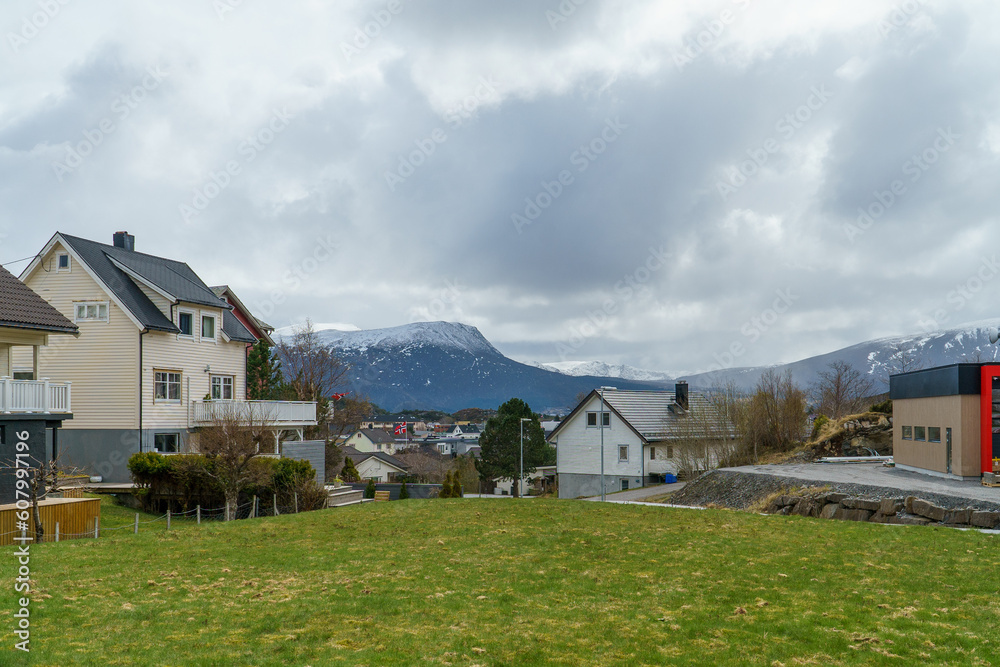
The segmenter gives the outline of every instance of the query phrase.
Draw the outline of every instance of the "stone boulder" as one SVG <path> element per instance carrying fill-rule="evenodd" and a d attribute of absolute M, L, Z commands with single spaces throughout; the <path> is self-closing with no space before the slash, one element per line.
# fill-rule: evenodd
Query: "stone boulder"
<path fill-rule="evenodd" d="M 1000 512 L 990 511 L 973 511 L 969 523 L 974 526 L 984 528 L 993 528 L 1000 524 Z"/>
<path fill-rule="evenodd" d="M 912 514 L 927 518 L 936 522 L 942 522 L 945 518 L 947 510 L 931 503 L 920 499 L 914 498 L 912 502 L 908 502 L 907 511 Z"/>

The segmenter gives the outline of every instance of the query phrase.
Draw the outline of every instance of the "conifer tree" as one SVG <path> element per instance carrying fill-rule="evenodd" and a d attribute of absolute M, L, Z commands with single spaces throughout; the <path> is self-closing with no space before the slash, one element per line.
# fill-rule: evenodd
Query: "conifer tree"
<path fill-rule="evenodd" d="M 360 476 L 354 464 L 353 460 L 349 457 L 345 457 L 345 462 L 340 477 L 345 482 L 360 482 Z"/>
<path fill-rule="evenodd" d="M 407 487 L 405 480 L 401 485 L 398 499 L 401 500 L 409 499 L 410 497 L 409 491 Z"/>
<path fill-rule="evenodd" d="M 439 498 L 451 498 L 451 474 L 449 471 L 446 475 L 439 494 Z"/>
<path fill-rule="evenodd" d="M 366 487 L 364 491 L 364 497 L 372 499 L 375 497 L 376 490 L 376 483 L 374 478 L 370 478 Z"/>

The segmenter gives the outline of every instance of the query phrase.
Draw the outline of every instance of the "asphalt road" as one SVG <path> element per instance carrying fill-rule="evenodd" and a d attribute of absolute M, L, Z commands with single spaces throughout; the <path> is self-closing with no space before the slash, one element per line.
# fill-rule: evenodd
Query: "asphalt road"
<path fill-rule="evenodd" d="M 858 484 L 898 489 L 908 495 L 918 495 L 922 492 L 953 496 L 1000 503 L 1000 488 L 983 487 L 979 481 L 961 481 L 936 477 L 898 469 L 884 467 L 880 464 L 826 464 L 814 463 L 808 464 L 747 466 L 724 469 L 744 473 L 755 473 L 793 478 L 799 480 Z"/>

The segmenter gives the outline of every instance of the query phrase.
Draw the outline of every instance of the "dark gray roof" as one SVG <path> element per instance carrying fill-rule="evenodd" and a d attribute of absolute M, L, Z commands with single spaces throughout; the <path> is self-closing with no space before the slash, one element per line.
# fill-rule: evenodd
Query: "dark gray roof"
<path fill-rule="evenodd" d="M 367 436 L 372 442 L 377 444 L 382 443 L 391 443 L 395 442 L 394 438 L 387 431 L 380 429 L 361 429 L 359 432 Z"/>
<path fill-rule="evenodd" d="M 223 331 L 232 341 L 245 342 L 251 344 L 257 343 L 257 339 L 230 310 L 223 310 Z"/>
<path fill-rule="evenodd" d="M 201 280 L 187 264 L 72 236 L 60 234 L 65 243 L 73 250 L 108 287 L 114 295 L 146 328 L 176 333 L 179 329 L 152 302 L 135 283 L 129 275 L 114 264 L 114 260 L 164 292 L 183 302 L 226 309 L 223 319 L 223 330 L 231 339 L 249 342 L 256 340 L 235 317 L 227 324 L 229 304 L 215 295 L 213 291 Z"/>
<path fill-rule="evenodd" d="M 361 462 L 373 457 L 385 462 L 402 470 L 407 470 L 408 466 L 404 462 L 397 458 L 383 452 L 362 452 L 349 446 L 342 447 L 344 455 L 352 460 L 356 465 Z"/>
<path fill-rule="evenodd" d="M 36 293 L 0 265 L 0 326 L 14 328 L 66 333 L 76 333 L 79 328 Z"/>

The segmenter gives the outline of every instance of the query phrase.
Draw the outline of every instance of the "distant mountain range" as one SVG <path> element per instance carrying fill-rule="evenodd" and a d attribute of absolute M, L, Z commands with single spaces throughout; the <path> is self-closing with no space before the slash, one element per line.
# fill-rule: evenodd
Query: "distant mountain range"
<path fill-rule="evenodd" d="M 346 331 L 316 325 L 320 339 L 337 350 L 342 358 L 352 365 L 350 389 L 393 411 L 412 409 L 454 411 L 470 407 L 495 408 L 513 396 L 525 399 L 537 412 L 564 413 L 575 406 L 578 395 L 610 383 L 622 389 L 672 389 L 674 382 L 669 373 L 598 362 L 521 363 L 505 357 L 474 327 L 458 323 L 424 322 L 383 329 Z M 994 362 L 1000 359 L 1000 348 L 988 343 L 989 330 L 1000 325 L 1000 319 L 972 323 L 951 329 L 924 334 L 882 338 L 788 364 L 769 366 L 733 368 L 683 376 L 694 388 L 706 389 L 732 383 L 743 389 L 751 389 L 766 370 L 790 371 L 795 382 L 803 387 L 811 386 L 832 361 L 842 360 L 870 374 L 879 390 L 887 390 L 888 373 L 898 368 L 900 354 L 921 368 L 966 361 Z M 276 332 L 288 336 L 290 328 Z"/>
<path fill-rule="evenodd" d="M 328 329 L 317 331 L 320 340 L 337 350 L 341 358 L 352 366 L 350 389 L 360 395 L 365 395 L 382 407 L 395 412 L 407 409 L 440 410 L 451 412 L 470 407 L 495 408 L 512 397 L 522 398 L 537 412 L 564 412 L 575 406 L 577 396 L 608 382 L 606 378 L 570 375 L 518 362 L 504 356 L 485 339 L 477 328 L 463 324 L 443 322 L 423 322 L 376 330 L 347 331 Z M 619 388 L 642 389 L 663 388 L 663 384 L 621 379 L 614 382 Z M 278 330 L 279 335 L 289 335 L 291 330 Z"/>

